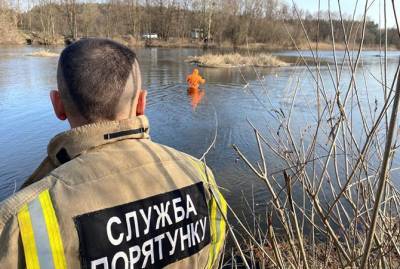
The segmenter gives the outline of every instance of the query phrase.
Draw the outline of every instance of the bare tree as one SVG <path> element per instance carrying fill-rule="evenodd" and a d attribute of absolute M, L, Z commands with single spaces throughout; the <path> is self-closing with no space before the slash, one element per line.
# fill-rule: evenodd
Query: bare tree
<path fill-rule="evenodd" d="M 74 40 L 76 40 L 78 35 L 77 30 L 77 1 L 75 0 L 62 0 L 62 2 L 65 12 L 65 14 L 67 18 L 67 22 L 69 30 L 69 36 Z"/>

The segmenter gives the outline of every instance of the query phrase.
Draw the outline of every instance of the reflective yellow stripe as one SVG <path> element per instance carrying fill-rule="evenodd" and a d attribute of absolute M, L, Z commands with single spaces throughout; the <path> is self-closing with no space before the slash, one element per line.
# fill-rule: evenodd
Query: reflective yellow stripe
<path fill-rule="evenodd" d="M 33 229 L 29 211 L 27 205 L 25 204 L 18 214 L 17 216 L 23 245 L 24 249 L 26 265 L 26 269 L 40 269 L 39 260 L 37 254 Z"/>
<path fill-rule="evenodd" d="M 211 268 L 215 261 L 218 253 L 216 249 L 217 242 L 218 238 L 217 230 L 217 226 L 216 222 L 217 218 L 217 207 L 216 202 L 213 198 L 211 201 L 211 222 L 210 220 L 211 238 L 212 242 L 211 243 L 210 252 L 208 261 L 206 269 L 207 268 Z"/>
<path fill-rule="evenodd" d="M 217 260 L 223 244 L 225 236 L 225 231 L 226 225 L 224 217 L 222 215 L 226 216 L 227 210 L 227 206 L 226 202 L 224 198 L 218 189 L 214 178 L 211 173 L 206 174 L 205 171 L 206 167 L 198 162 L 189 157 L 189 159 L 193 164 L 193 165 L 199 172 L 204 182 L 211 191 L 211 197 L 212 195 L 211 203 L 210 216 L 211 244 L 209 257 L 206 268 L 212 268 Z"/>
<path fill-rule="evenodd" d="M 226 216 L 227 212 L 227 206 L 226 202 L 224 198 L 220 192 L 214 188 L 210 188 L 213 193 L 213 206 L 215 206 L 215 210 L 217 214 L 214 217 L 214 226 L 215 231 L 213 241 L 214 246 L 212 251 L 215 253 L 215 256 L 212 256 L 212 259 L 209 259 L 207 268 L 212 268 L 217 260 L 218 258 L 218 253 L 220 253 L 222 248 L 225 237 L 226 222 L 222 215 Z"/>
<path fill-rule="evenodd" d="M 225 235 L 226 223 L 224 219 L 221 219 L 219 222 L 219 237 L 216 244 L 215 249 L 216 253 L 218 253 L 221 251 L 225 237 Z M 225 217 L 227 214 L 227 205 L 225 200 L 221 193 L 218 191 L 217 191 L 219 198 L 219 205 L 222 212 L 221 212 Z M 220 213 L 220 218 L 222 217 Z"/>
<path fill-rule="evenodd" d="M 61 237 L 58 223 L 48 190 L 44 190 L 39 196 L 39 200 L 42 208 L 47 230 L 48 235 L 54 263 L 55 269 L 63 269 L 67 268 L 63 245 Z"/>

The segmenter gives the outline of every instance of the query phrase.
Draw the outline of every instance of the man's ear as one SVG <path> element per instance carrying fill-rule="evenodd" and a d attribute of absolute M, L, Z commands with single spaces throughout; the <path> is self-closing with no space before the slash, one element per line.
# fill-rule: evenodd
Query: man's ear
<path fill-rule="evenodd" d="M 138 99 L 136 110 L 136 116 L 144 115 L 146 106 L 147 91 L 145 90 L 140 90 L 139 94 Z"/>
<path fill-rule="evenodd" d="M 58 90 L 54 90 L 50 91 L 50 97 L 53 107 L 55 114 L 57 118 L 63 121 L 67 119 L 66 113 L 64 108 L 64 104 L 62 102 L 60 94 Z"/>

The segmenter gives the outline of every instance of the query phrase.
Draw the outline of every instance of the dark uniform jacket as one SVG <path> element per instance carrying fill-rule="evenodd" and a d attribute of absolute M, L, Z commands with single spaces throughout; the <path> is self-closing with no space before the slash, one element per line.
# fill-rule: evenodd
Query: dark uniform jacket
<path fill-rule="evenodd" d="M 72 129 L 53 138 L 48 147 L 48 156 L 24 185 L 21 190 L 0 204 L 0 268 L 136 268 L 212 268 L 218 265 L 225 238 L 226 202 L 216 187 L 212 173 L 202 162 L 174 149 L 152 142 L 149 138 L 148 120 L 144 115 L 126 120 L 96 123 Z"/>

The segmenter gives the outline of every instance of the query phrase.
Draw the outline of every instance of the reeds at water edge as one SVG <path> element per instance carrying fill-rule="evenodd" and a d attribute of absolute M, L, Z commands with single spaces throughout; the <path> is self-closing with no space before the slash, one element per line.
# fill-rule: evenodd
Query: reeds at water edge
<path fill-rule="evenodd" d="M 268 123 L 265 131 L 248 120 L 249 131 L 253 132 L 259 155 L 258 160 L 254 161 L 254 156 L 248 157 L 241 148 L 233 144 L 233 149 L 248 168 L 263 184 L 271 199 L 265 202 L 266 220 L 262 223 L 255 215 L 251 214 L 255 228 L 251 229 L 230 207 L 230 215 L 237 227 L 229 226 L 228 232 L 233 237 L 234 248 L 225 251 L 224 268 L 400 268 L 400 193 L 394 181 L 398 181 L 396 156 L 398 147 L 398 116 L 400 93 L 400 61 L 393 75 L 388 69 L 386 20 L 390 13 L 396 20 L 397 28 L 400 35 L 394 0 L 389 3 L 384 0 L 384 13 L 379 63 L 380 76 L 372 75 L 363 64 L 363 49 L 368 10 L 371 1 L 365 0 L 362 24 L 345 25 L 340 1 L 337 1 L 346 48 L 341 54 L 336 50 L 331 11 L 328 12 L 332 30 L 331 50 L 332 62 L 322 62 L 317 42 L 312 42 L 310 35 L 319 33 L 307 33 L 303 26 L 303 33 L 308 41 L 311 60 L 305 58 L 304 52 L 297 50 L 299 63 L 303 64 L 314 91 L 313 99 L 301 104 L 310 116 L 307 123 L 299 130 L 295 110 L 298 105 L 301 80 L 306 79 L 304 73 L 294 68 L 293 74 L 298 76 L 289 86 L 287 105 L 283 107 L 270 99 L 268 88 L 255 67 L 253 69 L 263 90 L 263 97 L 252 92 L 260 100 L 267 100 L 261 103 L 275 120 L 275 125 Z M 374 80 L 381 86 L 380 98 L 373 99 L 368 88 L 368 80 Z M 272 159 L 280 164 L 280 169 L 271 170 L 269 165 Z M 297 48 L 292 34 L 288 30 L 288 36 Z M 246 82 L 246 90 L 253 91 L 251 86 Z M 298 14 L 298 23 L 304 25 L 301 18 Z M 239 227 L 242 240 L 238 241 Z"/>

